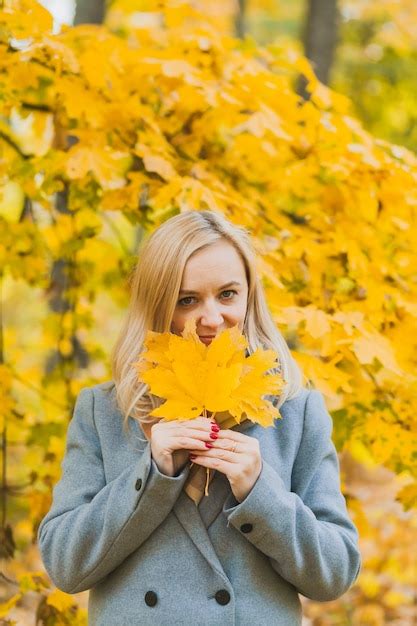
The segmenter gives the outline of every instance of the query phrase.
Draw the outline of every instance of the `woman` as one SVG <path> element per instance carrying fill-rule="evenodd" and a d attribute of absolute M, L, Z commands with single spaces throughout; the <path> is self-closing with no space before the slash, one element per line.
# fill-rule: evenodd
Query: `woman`
<path fill-rule="evenodd" d="M 300 594 L 319 601 L 333 600 L 346 592 L 358 576 L 361 563 L 356 529 L 349 518 L 341 491 L 338 459 L 331 437 L 332 423 L 320 392 L 301 387 L 301 375 L 271 317 L 256 270 L 256 261 L 247 232 L 213 211 L 190 212 L 174 216 L 157 229 L 143 244 L 131 283 L 131 300 L 127 318 L 113 352 L 113 381 L 81 389 L 68 430 L 62 476 L 54 489 L 52 507 L 39 526 L 38 539 L 44 564 L 55 585 L 70 594 L 89 589 L 89 624 L 96 626 L 163 626 L 203 624 L 209 626 L 293 626 L 302 623 Z M 273 398 L 282 416 L 272 428 L 264 428 L 247 420 L 231 428 L 222 428 L 207 417 L 171 422 L 149 418 L 151 408 L 163 402 L 150 395 L 134 369 L 147 330 L 180 333 L 189 317 L 195 318 L 197 333 L 207 346 L 218 333 L 237 324 L 247 338 L 250 352 L 259 346 L 275 349 L 286 386 L 281 396 Z M 208 496 L 202 495 L 207 468 L 211 477 Z"/>

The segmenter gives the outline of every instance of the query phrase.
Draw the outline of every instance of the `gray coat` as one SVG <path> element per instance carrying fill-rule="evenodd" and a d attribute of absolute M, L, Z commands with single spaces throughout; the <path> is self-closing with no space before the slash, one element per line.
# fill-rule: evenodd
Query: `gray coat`
<path fill-rule="evenodd" d="M 69 594 L 89 589 L 89 626 L 102 626 L 295 626 L 301 624 L 301 606 L 298 593 L 318 601 L 334 600 L 348 590 L 357 577 L 361 566 L 357 531 L 348 516 L 345 500 L 340 490 L 339 461 L 331 438 L 332 422 L 319 391 L 303 389 L 297 397 L 284 403 L 280 410 L 283 418 L 267 429 L 251 423 L 234 427 L 259 440 L 263 463 L 261 474 L 248 496 L 239 504 L 234 498 L 226 477 L 217 471 L 206 496 L 198 508 L 182 489 L 189 472 L 188 465 L 177 477 L 168 477 L 160 473 L 151 457 L 150 446 L 137 422 L 130 417 L 130 437 L 123 434 L 121 414 L 116 405 L 114 385 L 112 381 L 81 389 L 69 427 L 61 478 L 54 488 L 52 507 L 39 526 L 38 541 L 45 568 L 56 586 Z"/>

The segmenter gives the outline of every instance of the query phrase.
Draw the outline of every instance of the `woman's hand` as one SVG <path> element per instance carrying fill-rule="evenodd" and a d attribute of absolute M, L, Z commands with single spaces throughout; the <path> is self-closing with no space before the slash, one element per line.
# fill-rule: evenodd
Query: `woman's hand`
<path fill-rule="evenodd" d="M 190 459 L 195 463 L 204 467 L 217 470 L 227 475 L 233 494 L 238 502 L 242 502 L 251 490 L 259 476 L 262 468 L 262 460 L 258 440 L 237 431 L 226 429 L 218 432 L 212 448 L 202 450 L 198 448 L 191 450 Z"/>
<path fill-rule="evenodd" d="M 183 467 L 189 459 L 189 454 L 190 450 L 196 450 L 200 452 L 207 450 L 206 443 L 213 442 L 213 438 L 209 435 L 219 431 L 219 427 L 212 422 L 206 417 L 199 417 L 192 420 L 184 420 L 166 421 L 162 420 L 152 426 L 150 440 L 152 457 L 160 472 L 169 476 L 175 476 Z"/>

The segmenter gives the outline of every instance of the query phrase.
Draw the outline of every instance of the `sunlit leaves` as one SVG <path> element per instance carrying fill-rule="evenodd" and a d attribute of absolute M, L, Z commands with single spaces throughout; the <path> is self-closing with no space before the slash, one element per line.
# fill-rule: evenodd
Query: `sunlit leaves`
<path fill-rule="evenodd" d="M 50 13 L 35 0 L 4 0 L 0 14 L 0 29 L 1 39 L 8 37 L 19 39 L 25 39 L 43 35 L 52 29 L 52 18 Z"/>

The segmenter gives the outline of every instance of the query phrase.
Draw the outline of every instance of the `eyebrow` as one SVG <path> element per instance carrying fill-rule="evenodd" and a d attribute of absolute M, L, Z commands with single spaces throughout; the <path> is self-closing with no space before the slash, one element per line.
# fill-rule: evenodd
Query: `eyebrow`
<path fill-rule="evenodd" d="M 219 288 L 219 291 L 227 288 L 233 286 L 242 286 L 240 285 L 242 284 L 237 281 L 232 281 L 225 284 Z M 180 290 L 179 295 L 185 295 L 183 294 L 193 295 L 198 293 L 198 292 L 190 290 Z"/>

